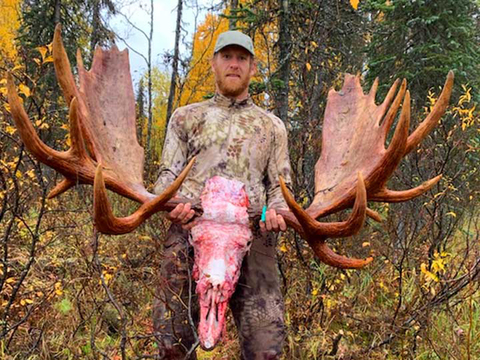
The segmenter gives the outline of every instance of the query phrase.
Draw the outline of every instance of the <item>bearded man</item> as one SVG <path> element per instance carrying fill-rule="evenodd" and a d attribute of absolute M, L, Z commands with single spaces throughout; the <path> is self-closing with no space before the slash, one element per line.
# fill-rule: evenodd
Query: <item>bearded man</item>
<path fill-rule="evenodd" d="M 256 70 L 253 43 L 250 37 L 237 31 L 228 31 L 218 36 L 210 66 L 215 76 L 216 92 L 212 99 L 177 109 L 170 119 L 163 152 L 160 174 L 155 186 L 155 192 L 160 193 L 181 171 L 191 157 L 195 155 L 197 160 L 178 193 L 183 198 L 198 199 L 206 181 L 214 176 L 219 176 L 240 181 L 245 185 L 251 208 L 260 209 L 267 206 L 265 222 L 260 222 L 254 232 L 252 247 L 244 259 L 237 287 L 230 301 L 230 307 L 238 330 L 243 359 L 279 359 L 285 336 L 283 297 L 281 293 L 276 252 L 276 232 L 286 230 L 285 220 L 274 210 L 287 208 L 282 196 L 278 180 L 280 175 L 290 185 L 290 168 L 287 146 L 287 136 L 284 124 L 280 119 L 255 105 L 249 95 L 249 83 Z M 195 214 L 189 203 L 179 205 L 166 216 L 172 223 L 167 235 L 164 253 L 165 257 L 160 274 L 163 281 L 158 287 L 153 316 L 161 357 L 167 359 L 183 359 L 195 341 L 190 321 L 198 319 L 196 301 L 189 301 L 192 291 L 191 269 L 192 261 L 191 248 L 188 243 L 188 223 Z"/>

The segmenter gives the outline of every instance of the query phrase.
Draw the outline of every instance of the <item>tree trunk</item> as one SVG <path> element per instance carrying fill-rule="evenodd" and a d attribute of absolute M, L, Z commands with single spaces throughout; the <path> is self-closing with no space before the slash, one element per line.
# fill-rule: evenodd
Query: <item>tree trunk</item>
<path fill-rule="evenodd" d="M 61 23 L 61 0 L 55 0 L 54 20 L 54 22 L 55 26 L 56 24 Z"/>
<path fill-rule="evenodd" d="M 172 65 L 172 71 L 168 101 L 166 118 L 166 123 L 167 125 L 171 116 L 176 89 L 176 85 L 178 73 L 179 51 L 179 46 L 181 30 L 181 24 L 183 4 L 183 0 L 178 0 L 177 13 L 177 18 L 175 38 L 175 43 L 173 60 Z"/>
<path fill-rule="evenodd" d="M 92 25 L 92 32 L 90 46 L 91 53 L 91 57 L 90 61 L 93 62 L 93 58 L 95 50 L 95 48 L 99 41 L 100 21 L 100 5 L 99 0 L 94 0 L 93 4 Z"/>
<path fill-rule="evenodd" d="M 147 137 L 146 142 L 147 156 L 147 160 L 149 160 L 150 150 L 150 145 L 152 129 L 153 120 L 152 109 L 152 67 L 151 54 L 152 50 L 153 30 L 154 25 L 153 24 L 153 19 L 154 7 L 153 0 L 151 0 L 150 23 L 150 30 L 148 42 L 148 59 L 147 63 L 148 83 L 148 89 L 147 87 L 148 95 L 148 116 Z"/>
<path fill-rule="evenodd" d="M 237 26 L 237 15 L 235 11 L 238 7 L 238 0 L 231 0 L 230 9 L 229 28 L 229 30 L 235 30 Z"/>
<path fill-rule="evenodd" d="M 288 111 L 289 84 L 290 68 L 290 60 L 291 38 L 289 26 L 289 0 L 282 0 L 282 8 L 279 17 L 279 39 L 278 43 L 279 47 L 279 55 L 278 59 L 279 69 L 277 73 L 277 76 L 281 83 L 277 93 L 275 101 L 276 103 L 276 115 L 280 117 L 283 121 L 287 121 Z"/>
<path fill-rule="evenodd" d="M 137 138 L 140 146 L 143 146 L 144 140 L 143 136 L 143 132 L 145 120 L 145 115 L 144 111 L 145 107 L 145 92 L 143 78 L 139 82 L 136 102 L 137 114 L 136 113 L 137 123 Z"/>

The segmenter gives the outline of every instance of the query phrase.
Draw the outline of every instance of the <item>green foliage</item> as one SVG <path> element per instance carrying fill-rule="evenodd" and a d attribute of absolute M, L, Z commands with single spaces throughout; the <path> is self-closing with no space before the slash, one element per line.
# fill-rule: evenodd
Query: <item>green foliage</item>
<path fill-rule="evenodd" d="M 93 45 L 110 45 L 114 38 L 114 34 L 108 29 L 104 21 L 98 20 L 96 16 L 97 11 L 102 8 L 106 10 L 104 16 L 105 17 L 115 12 L 115 4 L 111 1 L 87 0 L 82 1 L 28 0 L 23 2 L 21 11 L 22 13 L 22 19 L 19 39 L 24 50 L 31 49 L 50 43 L 52 41 L 55 27 L 57 23 L 61 23 L 65 47 L 71 61 L 75 65 L 75 56 L 77 49 L 81 50 L 85 57 L 85 63 L 89 67 L 91 57 L 89 55 L 94 49 L 90 47 L 92 38 L 96 39 Z"/>
<path fill-rule="evenodd" d="M 366 9 L 372 13 L 371 39 L 366 49 L 368 70 L 367 81 L 371 84 L 376 76 L 385 84 L 392 83 L 395 78 L 406 78 L 409 82 L 409 88 L 414 99 L 424 97 L 429 89 L 441 86 L 449 70 L 454 70 L 457 84 L 467 84 L 477 90 L 480 83 L 480 69 L 477 62 L 480 57 L 480 46 L 478 34 L 477 19 L 480 14 L 478 2 L 470 0 L 441 0 L 437 1 L 419 0 L 371 0 L 366 2 Z"/>
<path fill-rule="evenodd" d="M 250 83 L 249 92 L 252 96 L 257 95 L 262 93 L 266 90 L 267 86 L 266 85 L 264 82 L 253 81 Z"/>
<path fill-rule="evenodd" d="M 73 307 L 72 304 L 68 298 L 64 298 L 59 302 L 57 303 L 55 307 L 64 315 L 71 311 Z"/>

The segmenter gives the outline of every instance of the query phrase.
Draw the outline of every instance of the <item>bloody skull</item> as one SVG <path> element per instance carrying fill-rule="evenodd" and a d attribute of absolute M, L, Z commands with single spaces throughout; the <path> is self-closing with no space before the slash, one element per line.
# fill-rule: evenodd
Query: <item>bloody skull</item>
<path fill-rule="evenodd" d="M 191 243 L 194 248 L 194 264 L 193 275 L 196 282 L 196 292 L 198 296 L 200 307 L 200 321 L 198 326 L 199 340 L 202 347 L 207 350 L 213 349 L 220 339 L 225 330 L 225 315 L 228 302 L 234 291 L 239 277 L 242 260 L 250 247 L 252 238 L 247 211 L 249 203 L 244 184 L 235 180 L 229 180 L 219 176 L 215 176 L 207 181 L 201 196 L 201 201 L 204 212 L 202 216 L 191 230 Z"/>

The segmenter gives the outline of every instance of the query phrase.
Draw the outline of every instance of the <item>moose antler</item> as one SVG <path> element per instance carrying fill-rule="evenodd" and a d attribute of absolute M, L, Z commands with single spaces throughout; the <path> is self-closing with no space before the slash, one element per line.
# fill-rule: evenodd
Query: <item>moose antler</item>
<path fill-rule="evenodd" d="M 148 192 L 143 185 L 144 150 L 137 142 L 135 122 L 135 105 L 127 51 L 120 52 L 115 46 L 109 50 L 96 49 L 91 71 L 84 70 L 79 52 L 77 53 L 79 80 L 79 89 L 75 84 L 69 61 L 62 42 L 60 25 L 56 26 L 53 43 L 53 59 L 58 80 L 69 108 L 71 147 L 68 151 L 57 151 L 49 147 L 40 140 L 25 111 L 15 88 L 12 76 L 7 76 L 8 100 L 11 107 L 11 112 L 25 146 L 37 159 L 65 176 L 65 180 L 59 183 L 49 194 L 49 199 L 57 196 L 77 184 L 95 184 L 95 224 L 100 231 L 111 234 L 117 234 L 131 231 L 154 213 L 163 210 L 172 210 L 176 205 L 189 201 L 185 199 L 172 199 L 193 165 L 194 157 L 179 176 L 166 190 L 162 195 L 157 196 Z M 138 210 L 126 219 L 116 219 L 110 211 L 104 188 L 105 184 L 108 189 L 142 204 Z"/>
<path fill-rule="evenodd" d="M 410 95 L 406 88 L 406 80 L 403 81 L 395 98 L 392 103 L 399 81 L 394 82 L 381 106 L 374 105 L 375 96 L 378 83 L 378 78 L 367 96 L 363 93 L 359 78 L 347 74 L 342 89 L 338 92 L 333 89 L 329 91 L 323 129 L 323 146 L 321 155 L 315 166 L 315 196 L 310 206 L 305 211 L 296 203 L 281 179 L 281 188 L 291 212 L 279 211 L 285 218 L 288 225 L 301 232 L 320 260 L 332 266 L 343 268 L 361 268 L 371 261 L 371 258 L 364 260 L 346 258 L 335 253 L 328 247 L 325 241 L 327 237 L 342 237 L 352 235 L 359 231 L 364 221 L 365 213 L 374 218 L 378 216 L 366 207 L 366 201 L 398 202 L 407 201 L 424 193 L 434 186 L 440 179 L 440 175 L 410 190 L 394 191 L 387 189 L 386 184 L 403 157 L 422 141 L 435 126 L 447 107 L 452 90 L 454 75 L 450 70 L 441 94 L 432 111 L 410 136 L 408 133 L 410 114 Z M 348 221 L 341 223 L 322 223 L 314 220 L 352 206 L 355 198 L 355 205 Z M 403 99 L 403 105 L 398 124 L 390 144 L 385 148 L 386 139 Z"/>

